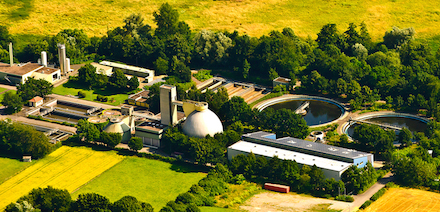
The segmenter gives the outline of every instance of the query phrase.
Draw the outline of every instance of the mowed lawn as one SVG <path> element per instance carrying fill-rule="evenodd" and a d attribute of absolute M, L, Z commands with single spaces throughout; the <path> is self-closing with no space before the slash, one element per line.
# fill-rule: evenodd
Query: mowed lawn
<path fill-rule="evenodd" d="M 113 202 L 118 200 L 122 197 L 128 195 L 136 197 L 137 199 L 151 204 L 155 211 L 159 211 L 169 201 L 173 201 L 181 193 L 188 191 L 191 186 L 203 178 L 207 174 L 198 172 L 193 172 L 186 167 L 155 160 L 135 157 L 130 157 L 113 167 L 95 179 L 72 194 L 72 198 L 77 198 L 78 194 L 94 192 L 106 196 Z"/>
<path fill-rule="evenodd" d="M 381 197 L 364 210 L 366 212 L 389 212 L 394 211 L 398 212 L 403 211 L 418 211 L 416 212 L 440 211 L 440 194 L 432 192 L 415 189 L 397 188 L 391 188 Z"/>
<path fill-rule="evenodd" d="M 71 28 L 82 29 L 90 36 L 102 36 L 110 29 L 123 25 L 123 19 L 133 13 L 142 13 L 146 23 L 155 28 L 152 14 L 159 8 L 162 3 L 167 2 L 177 9 L 181 17 L 193 30 L 209 29 L 221 31 L 226 30 L 231 32 L 234 30 L 254 36 L 266 35 L 273 30 L 281 30 L 285 27 L 289 27 L 302 37 L 312 36 L 314 38 L 324 24 L 335 23 L 339 25 L 340 31 L 345 31 L 350 22 L 358 24 L 364 21 L 367 25 L 373 38 L 377 40 L 382 38 L 386 30 L 390 30 L 393 25 L 401 28 L 414 27 L 419 37 L 425 38 L 440 34 L 438 23 L 440 19 L 440 0 L 424 1 L 402 0 L 377 0 L 373 1 L 353 0 L 294 0 L 246 0 L 234 1 L 188 0 L 171 1 L 153 0 L 144 1 L 130 0 L 73 0 L 5 0 L 0 6 L 0 22 L 8 27 L 10 32 L 14 34 L 27 34 L 42 35 L 55 34 L 62 30 Z"/>
<path fill-rule="evenodd" d="M 58 149 L 44 158 L 35 162 L 34 164 L 13 177 L 4 182 L 0 186 L 0 210 L 10 203 L 15 201 L 20 197 L 29 193 L 34 188 L 52 186 L 56 188 L 67 189 L 70 193 L 78 188 L 124 159 L 124 156 L 119 155 L 113 151 L 95 151 L 89 148 L 83 147 L 71 147 L 63 146 Z"/>
<path fill-rule="evenodd" d="M 31 165 L 35 163 L 35 161 L 31 162 L 32 163 L 26 162 L 22 162 L 16 159 L 2 158 L 0 158 L 0 184 L 12 176 L 18 173 Z"/>
<path fill-rule="evenodd" d="M 96 98 L 98 94 L 93 92 L 95 91 L 93 90 L 86 90 L 84 89 L 65 86 L 66 84 L 66 83 L 56 87 L 53 89 L 53 93 L 61 95 L 68 95 L 77 96 L 79 90 L 85 93 L 86 93 L 86 97 L 82 99 L 107 104 L 116 106 L 122 104 L 127 98 L 128 100 L 128 95 L 126 94 L 120 94 L 108 95 L 102 94 L 100 95 L 104 95 L 109 98 L 107 102 L 101 102 L 96 100 Z M 114 102 L 111 102 L 112 97 L 114 100 Z"/>

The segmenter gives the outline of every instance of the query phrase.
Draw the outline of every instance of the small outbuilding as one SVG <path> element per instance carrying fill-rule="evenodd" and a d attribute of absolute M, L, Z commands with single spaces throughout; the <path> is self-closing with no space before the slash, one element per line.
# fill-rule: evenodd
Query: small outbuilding
<path fill-rule="evenodd" d="M 43 101 L 44 99 L 42 97 L 36 96 L 30 100 L 29 101 L 29 106 L 32 107 L 38 107 L 42 105 L 43 105 Z"/>
<path fill-rule="evenodd" d="M 289 86 L 290 81 L 291 83 L 291 79 L 282 77 L 277 77 L 277 78 L 273 80 L 273 87 L 276 87 L 278 85 L 282 85 L 286 86 L 287 89 Z"/>
<path fill-rule="evenodd" d="M 278 184 L 266 183 L 264 185 L 264 189 L 278 192 L 283 193 L 289 193 L 290 191 L 290 187 L 288 186 Z"/>
<path fill-rule="evenodd" d="M 22 162 L 32 162 L 32 156 L 23 156 L 22 160 L 24 161 Z"/>
<path fill-rule="evenodd" d="M 109 66 L 103 65 L 93 62 L 90 64 L 96 68 L 96 72 L 97 74 L 101 74 L 105 75 L 109 77 L 111 76 L 113 72 L 113 68 Z"/>

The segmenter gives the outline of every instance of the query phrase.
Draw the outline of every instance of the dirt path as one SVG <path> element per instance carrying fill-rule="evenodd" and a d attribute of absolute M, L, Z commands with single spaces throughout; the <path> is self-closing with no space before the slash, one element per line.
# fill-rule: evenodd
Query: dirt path
<path fill-rule="evenodd" d="M 1 89 L 2 88 L 5 88 L 9 90 L 17 90 L 16 86 L 7 85 L 3 84 L 0 84 Z"/>
<path fill-rule="evenodd" d="M 264 192 L 254 196 L 243 204 L 239 209 L 245 210 L 251 212 L 291 212 L 299 212 L 311 210 L 316 207 L 318 207 L 323 204 L 330 204 L 329 209 L 342 210 L 350 208 L 351 204 L 344 202 L 319 198 L 291 193 L 286 194 L 271 192 Z"/>

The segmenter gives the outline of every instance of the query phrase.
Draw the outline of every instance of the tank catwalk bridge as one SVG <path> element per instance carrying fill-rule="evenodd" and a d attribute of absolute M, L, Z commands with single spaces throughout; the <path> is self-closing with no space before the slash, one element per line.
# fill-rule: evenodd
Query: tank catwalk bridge
<path fill-rule="evenodd" d="M 382 128 L 385 128 L 399 131 L 402 130 L 402 127 L 397 126 L 384 123 L 380 123 L 374 122 L 364 120 L 360 120 L 352 119 L 350 116 L 349 122 L 354 123 L 368 124 L 372 125 L 376 125 Z"/>
<path fill-rule="evenodd" d="M 306 101 L 302 103 L 295 111 L 296 114 L 305 115 L 307 113 L 306 108 L 308 108 L 310 104 L 310 102 L 308 101 Z"/>

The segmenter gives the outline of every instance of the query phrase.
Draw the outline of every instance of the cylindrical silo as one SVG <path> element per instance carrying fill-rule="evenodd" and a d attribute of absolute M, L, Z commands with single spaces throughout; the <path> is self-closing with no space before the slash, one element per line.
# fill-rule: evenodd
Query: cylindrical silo
<path fill-rule="evenodd" d="M 70 59 L 68 58 L 66 58 L 65 63 L 65 68 L 67 74 L 70 70 Z"/>
<path fill-rule="evenodd" d="M 44 51 L 42 51 L 41 54 L 41 65 L 44 65 L 42 66 L 47 67 L 47 53 Z"/>
<path fill-rule="evenodd" d="M 65 70 L 66 53 L 66 49 L 64 44 L 58 44 L 59 61 L 59 63 L 62 75 L 66 75 L 67 70 Z"/>

